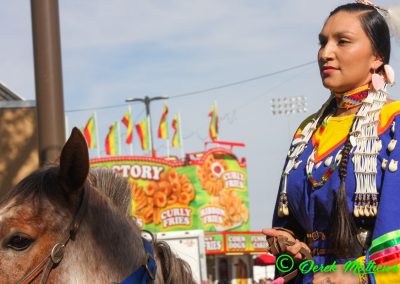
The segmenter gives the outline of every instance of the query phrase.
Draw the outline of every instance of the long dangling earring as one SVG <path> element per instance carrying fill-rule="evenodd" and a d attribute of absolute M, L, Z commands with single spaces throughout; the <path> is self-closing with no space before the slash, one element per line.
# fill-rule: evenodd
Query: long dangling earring
<path fill-rule="evenodd" d="M 387 82 L 391 85 L 393 86 L 395 83 L 395 74 L 393 69 L 390 65 L 386 64 L 384 66 L 384 70 L 386 77 Z"/>
<path fill-rule="evenodd" d="M 382 76 L 381 75 L 376 73 L 374 68 L 374 73 L 372 75 L 372 86 L 375 92 L 377 92 L 384 88 L 385 82 Z"/>

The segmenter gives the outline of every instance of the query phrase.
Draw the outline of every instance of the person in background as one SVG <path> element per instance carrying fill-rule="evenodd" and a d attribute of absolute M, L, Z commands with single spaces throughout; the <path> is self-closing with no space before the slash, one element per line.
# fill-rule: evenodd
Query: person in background
<path fill-rule="evenodd" d="M 284 253 L 290 254 L 296 261 L 304 261 L 306 256 L 311 257 L 317 267 L 331 265 L 331 272 L 313 272 L 306 269 L 290 276 L 292 283 L 396 283 L 400 283 L 400 271 L 395 269 L 400 261 L 400 171 L 398 165 L 400 153 L 400 102 L 391 100 L 388 94 L 389 86 L 394 84 L 394 71 L 389 65 L 391 46 L 389 24 L 394 33 L 400 31 L 398 14 L 367 1 L 359 1 L 340 6 L 333 10 L 325 22 L 319 35 L 320 48 L 318 54 L 318 61 L 323 85 L 330 91 L 330 96 L 320 109 L 300 124 L 291 144 L 282 175 L 273 221 L 273 228 L 263 230 L 278 255 Z M 356 259 L 358 264 L 345 269 L 344 265 Z M 385 271 L 377 271 L 373 265 L 390 267 Z"/>

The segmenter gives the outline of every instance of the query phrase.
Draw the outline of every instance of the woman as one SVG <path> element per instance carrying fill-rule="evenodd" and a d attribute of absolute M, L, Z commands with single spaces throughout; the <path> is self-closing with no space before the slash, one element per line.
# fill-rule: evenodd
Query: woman
<path fill-rule="evenodd" d="M 390 53 L 390 35 L 388 26 L 383 16 L 387 11 L 366 1 L 340 6 L 331 12 L 319 35 L 320 45 L 318 60 L 323 85 L 333 93 L 319 111 L 301 124 L 293 139 L 283 173 L 272 225 L 277 228 L 263 230 L 271 243 L 280 243 L 275 248 L 275 254 L 287 253 L 303 263 L 308 251 L 312 254 L 315 265 L 313 273 L 309 262 L 301 267 L 293 281 L 297 283 L 372 283 L 376 279 L 379 283 L 390 278 L 390 283 L 400 283 L 400 272 L 378 272 L 368 260 L 395 269 L 393 265 L 400 262 L 400 208 L 400 170 L 397 165 L 400 158 L 400 114 L 400 102 L 395 102 L 387 98 L 386 86 L 394 83 L 394 73 L 389 65 Z M 348 261 L 361 259 L 360 266 Z M 323 272 L 319 272 L 322 266 L 331 265 Z"/>

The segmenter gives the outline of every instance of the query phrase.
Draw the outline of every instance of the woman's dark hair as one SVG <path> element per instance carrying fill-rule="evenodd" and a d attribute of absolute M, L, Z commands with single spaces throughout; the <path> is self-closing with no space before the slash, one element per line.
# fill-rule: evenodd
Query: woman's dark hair
<path fill-rule="evenodd" d="M 339 167 L 340 185 L 336 199 L 333 214 L 334 218 L 332 226 L 333 228 L 333 232 L 331 241 L 331 245 L 334 251 L 334 254 L 339 258 L 344 258 L 355 257 L 353 254 L 355 248 L 359 246 L 356 234 L 357 234 L 357 230 L 355 221 L 353 217 L 350 213 L 348 207 L 346 189 L 345 182 L 347 174 L 347 168 L 350 157 L 350 150 L 352 148 L 349 137 L 344 145 L 342 152 L 342 158 Z"/>
<path fill-rule="evenodd" d="M 342 151 L 342 159 L 339 166 L 340 186 L 336 199 L 333 215 L 334 216 L 333 225 L 333 229 L 331 243 L 337 257 L 351 257 L 355 247 L 357 246 L 356 227 L 354 218 L 351 215 L 348 208 L 345 183 L 347 172 L 347 166 L 350 158 L 351 144 L 348 137 Z M 374 52 L 381 57 L 384 64 L 388 64 L 390 59 L 390 54 L 391 48 L 389 28 L 384 18 L 374 7 L 358 3 L 350 3 L 338 7 L 331 12 L 329 18 L 341 11 L 351 13 L 360 13 L 360 22 L 363 29 L 369 38 Z M 383 64 L 375 71 L 380 72 L 383 68 Z"/>
<path fill-rule="evenodd" d="M 349 3 L 338 7 L 331 12 L 329 16 L 330 17 L 342 11 L 344 12 L 353 13 L 361 12 L 360 16 L 360 22 L 362 27 L 364 31 L 367 35 L 371 42 L 372 47 L 376 54 L 380 56 L 385 64 L 388 64 L 390 60 L 391 46 L 390 35 L 389 28 L 386 21 L 382 15 L 378 12 L 376 8 L 368 5 L 357 3 Z M 383 65 L 376 71 L 378 72 L 382 71 Z"/>

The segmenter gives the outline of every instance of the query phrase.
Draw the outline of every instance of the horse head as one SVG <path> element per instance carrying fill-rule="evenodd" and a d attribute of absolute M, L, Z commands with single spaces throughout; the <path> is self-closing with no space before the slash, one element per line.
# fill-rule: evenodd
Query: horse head
<path fill-rule="evenodd" d="M 86 145 L 82 143 L 81 135 L 78 130 L 74 130 L 69 140 L 63 148 L 59 166 L 48 166 L 33 173 L 24 179 L 0 201 L 0 273 L 2 280 L 8 283 L 15 282 L 31 269 L 51 251 L 53 245 L 63 237 L 61 232 L 67 230 L 68 220 L 72 220 L 78 205 L 77 201 L 81 195 L 83 187 L 89 171 L 88 153 Z"/>
<path fill-rule="evenodd" d="M 117 182 L 123 177 L 116 177 L 114 173 L 101 171 L 90 173 L 89 166 L 89 157 L 85 139 L 78 129 L 74 128 L 61 153 L 59 165 L 49 165 L 34 172 L 25 178 L 13 189 L 8 192 L 0 201 L 0 283 L 104 283 L 119 282 L 128 277 L 135 271 L 147 264 L 146 259 L 148 259 L 140 229 L 129 215 L 130 189 L 126 182 Z M 160 260 L 157 278 L 159 283 L 194 283 L 187 265 L 177 258 L 164 243 L 154 242 L 154 248 Z M 109 196 L 117 193 L 129 196 L 113 200 Z M 121 206 L 126 208 L 118 208 L 118 201 Z M 176 279 L 186 279 L 183 282 Z M 105 193 L 108 189 L 112 193 Z"/>

